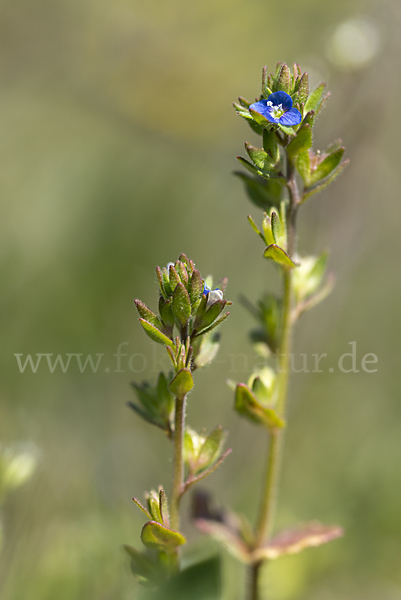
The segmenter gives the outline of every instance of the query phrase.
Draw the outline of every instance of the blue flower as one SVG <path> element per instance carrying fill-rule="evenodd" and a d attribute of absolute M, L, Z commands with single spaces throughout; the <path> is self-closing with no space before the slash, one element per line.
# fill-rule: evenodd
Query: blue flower
<path fill-rule="evenodd" d="M 269 95 L 267 100 L 264 99 L 250 105 L 250 109 L 254 110 L 260 114 L 272 123 L 276 123 L 287 127 L 300 124 L 302 120 L 302 116 L 298 109 L 293 107 L 293 101 L 290 95 L 282 91 L 278 91 Z"/>

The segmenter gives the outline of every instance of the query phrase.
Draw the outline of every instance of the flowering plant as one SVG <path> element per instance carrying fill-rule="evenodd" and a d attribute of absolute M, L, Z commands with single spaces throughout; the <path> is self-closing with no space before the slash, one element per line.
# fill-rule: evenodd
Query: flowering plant
<path fill-rule="evenodd" d="M 265 364 L 253 372 L 246 383 L 228 382 L 234 392 L 234 409 L 265 432 L 268 442 L 259 514 L 254 527 L 244 517 L 227 508 L 216 508 L 215 502 L 204 492 L 195 493 L 194 506 L 195 523 L 201 531 L 214 537 L 250 569 L 246 598 L 261 600 L 260 573 L 264 563 L 309 547 L 321 545 L 342 535 L 341 527 L 313 522 L 276 533 L 274 529 L 285 430 L 287 426 L 287 407 L 291 345 L 294 327 L 301 315 L 326 297 L 333 285 L 333 277 L 327 273 L 327 252 L 317 256 L 300 256 L 297 251 L 297 218 L 300 208 L 308 199 L 328 186 L 343 170 L 349 161 L 343 161 L 344 149 L 340 142 L 330 145 L 325 152 L 312 151 L 314 122 L 329 96 L 323 83 L 310 93 L 308 76 L 296 63 L 291 71 L 285 63 L 279 63 L 271 75 L 263 68 L 261 96 L 253 104 L 242 98 L 233 107 L 261 139 L 259 147 L 245 142 L 246 158 L 236 157 L 249 173 L 237 172 L 253 204 L 264 211 L 260 227 L 250 215 L 249 224 L 264 244 L 263 256 L 276 265 L 282 280 L 282 296 L 267 294 L 256 305 L 246 301 L 259 326 L 251 332 L 251 340 Z M 193 388 L 193 371 L 211 362 L 216 354 L 219 339 L 214 330 L 228 315 L 224 310 L 229 303 L 224 298 L 225 281 L 216 290 L 200 276 L 192 261 L 182 254 L 177 262 L 157 271 L 160 293 L 158 316 L 139 300 L 135 301 L 143 330 L 153 340 L 165 345 L 172 364 L 173 375 L 160 374 L 157 386 L 134 384 L 140 403 L 131 407 L 148 421 L 163 429 L 174 444 L 174 469 L 170 508 L 163 488 L 147 494 L 147 507 L 133 499 L 148 519 L 140 537 L 148 550 L 145 554 L 127 546 L 134 572 L 153 586 L 161 585 L 162 599 L 195 597 L 201 600 L 220 599 L 215 562 L 190 572 L 190 587 L 186 587 L 185 570 L 180 573 L 179 549 L 186 541 L 180 530 L 179 501 L 187 490 L 217 468 L 229 452 L 222 453 L 225 433 L 219 425 L 207 437 L 185 426 L 185 406 L 187 395 Z M 206 587 L 197 588 L 196 581 L 209 582 Z"/>

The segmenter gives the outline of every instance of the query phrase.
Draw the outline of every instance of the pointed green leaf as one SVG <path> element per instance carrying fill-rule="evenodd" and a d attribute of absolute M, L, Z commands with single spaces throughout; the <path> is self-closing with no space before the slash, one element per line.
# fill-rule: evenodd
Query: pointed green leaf
<path fill-rule="evenodd" d="M 189 369 L 183 368 L 176 375 L 170 383 L 169 386 L 170 391 L 178 398 L 182 398 L 188 393 L 192 390 L 194 384 L 193 379 L 191 373 Z"/>
<path fill-rule="evenodd" d="M 220 456 L 225 439 L 226 434 L 221 426 L 217 426 L 210 434 L 205 441 L 200 451 L 196 465 L 196 474 L 213 464 Z"/>
<path fill-rule="evenodd" d="M 285 423 L 276 413 L 273 409 L 263 406 L 249 388 L 244 384 L 238 384 L 236 389 L 235 398 L 235 409 L 241 414 L 253 421 L 263 425 L 269 429 L 284 428 Z"/>
<path fill-rule="evenodd" d="M 178 260 L 175 264 L 175 268 L 177 273 L 178 274 L 181 281 L 184 285 L 185 287 L 186 285 L 187 287 L 189 278 L 188 277 L 188 273 L 186 268 L 182 261 Z"/>
<path fill-rule="evenodd" d="M 342 147 L 327 155 L 318 165 L 315 171 L 311 173 L 309 185 L 313 185 L 326 177 L 335 170 L 341 161 L 346 148 Z"/>
<path fill-rule="evenodd" d="M 249 156 L 255 165 L 259 168 L 263 170 L 267 170 L 271 169 L 274 165 L 274 161 L 263 149 L 257 148 L 246 142 L 245 144 L 245 148 Z"/>
<path fill-rule="evenodd" d="M 305 124 L 298 130 L 297 134 L 291 141 L 287 147 L 287 152 L 290 157 L 293 158 L 300 153 L 305 151 L 312 147 L 312 130 L 309 124 Z"/>
<path fill-rule="evenodd" d="M 160 315 L 164 324 L 166 328 L 170 328 L 171 329 L 174 325 L 174 315 L 172 309 L 172 297 L 167 298 L 160 309 Z"/>
<path fill-rule="evenodd" d="M 238 171 L 234 173 L 245 183 L 247 193 L 251 201 L 258 207 L 267 210 L 278 205 L 281 195 L 283 187 L 278 181 L 270 180 L 264 180 L 260 178 L 252 178 L 246 174 Z"/>
<path fill-rule="evenodd" d="M 307 199 L 314 194 L 319 192 L 325 188 L 331 183 L 341 174 L 344 169 L 349 163 L 349 159 L 347 159 L 336 168 L 331 174 L 331 175 L 324 180 L 320 183 L 313 187 L 306 189 L 302 197 L 302 204 Z"/>
<path fill-rule="evenodd" d="M 133 497 L 132 499 L 134 502 L 147 517 L 147 518 L 151 519 L 152 518 L 150 513 L 149 512 L 141 503 L 137 498 Z"/>
<path fill-rule="evenodd" d="M 275 244 L 270 244 L 266 249 L 264 253 L 264 257 L 268 258 L 279 264 L 285 268 L 292 268 L 297 265 L 294 263 L 283 249 Z"/>
<path fill-rule="evenodd" d="M 212 332 L 214 333 L 204 335 L 196 340 L 200 340 L 200 344 L 195 354 L 195 364 L 196 368 L 200 368 L 208 365 L 212 363 L 217 354 L 220 344 L 220 339 L 221 335 L 217 332 Z"/>
<path fill-rule="evenodd" d="M 271 218 L 266 214 L 264 217 L 262 224 L 263 229 L 264 233 L 264 239 L 266 243 L 268 246 L 275 243 L 275 242 L 272 230 Z"/>
<path fill-rule="evenodd" d="M 199 326 L 197 329 L 200 331 L 210 326 L 218 317 L 221 313 L 227 303 L 225 300 L 217 300 L 207 309 L 203 316 Z"/>
<path fill-rule="evenodd" d="M 149 548 L 162 549 L 160 550 L 170 551 L 186 543 L 186 540 L 184 536 L 178 532 L 169 529 L 154 521 L 149 521 L 143 526 L 141 534 L 141 539 L 144 545 Z"/>
<path fill-rule="evenodd" d="M 161 487 L 159 490 L 159 501 L 160 511 L 162 519 L 162 523 L 165 527 L 169 528 L 169 517 L 168 502 L 167 497 L 165 492 Z"/>
<path fill-rule="evenodd" d="M 257 175 L 265 178 L 269 180 L 271 173 L 264 170 L 258 167 L 257 167 L 245 159 L 239 156 L 236 156 L 237 160 L 249 171 L 254 175 Z"/>
<path fill-rule="evenodd" d="M 159 318 L 142 302 L 138 298 L 133 301 L 138 312 L 140 317 L 152 324 L 155 327 L 161 331 L 164 328 Z"/>
<path fill-rule="evenodd" d="M 263 241 L 265 242 L 265 239 L 263 235 L 258 228 L 256 224 L 250 215 L 248 215 L 247 218 L 252 228 L 258 236 L 260 236 Z"/>
<path fill-rule="evenodd" d="M 298 101 L 301 103 L 305 103 L 307 100 L 309 93 L 309 78 L 308 73 L 305 72 L 302 76 L 299 82 L 298 89 Z"/>
<path fill-rule="evenodd" d="M 192 314 L 194 314 L 199 306 L 202 297 L 203 287 L 202 279 L 199 271 L 195 269 L 192 274 L 190 282 L 188 292 L 189 290 L 189 295 L 190 301 L 192 308 Z"/>
<path fill-rule="evenodd" d="M 244 108 L 248 109 L 251 103 L 246 100 L 245 98 L 241 97 L 239 97 L 238 100 L 241 106 Z"/>
<path fill-rule="evenodd" d="M 274 165 L 279 161 L 280 157 L 279 146 L 276 133 L 274 129 L 269 129 L 271 130 L 264 129 L 263 134 L 263 147 L 265 151 L 271 156 Z"/>
<path fill-rule="evenodd" d="M 173 342 L 165 335 L 150 323 L 144 319 L 140 318 L 139 320 L 145 332 L 152 340 L 165 345 L 173 346 Z"/>
<path fill-rule="evenodd" d="M 233 105 L 238 115 L 250 121 L 254 120 L 253 119 L 253 118 L 249 111 L 247 107 L 245 107 L 240 104 L 234 102 Z"/>
<path fill-rule="evenodd" d="M 170 281 L 168 272 L 166 268 L 163 268 L 162 271 L 163 284 L 165 291 L 167 297 L 171 296 L 173 291 L 173 290 L 170 284 Z"/>
<path fill-rule="evenodd" d="M 249 112 L 256 124 L 263 128 L 270 128 L 272 125 L 272 123 L 266 119 L 263 115 L 254 109 L 250 108 Z"/>
<path fill-rule="evenodd" d="M 169 280 L 171 289 L 174 291 L 176 287 L 181 281 L 179 276 L 174 265 L 170 264 L 169 267 Z"/>
<path fill-rule="evenodd" d="M 274 239 L 274 243 L 282 248 L 286 248 L 287 241 L 286 240 L 286 232 L 277 213 L 273 211 L 271 214 L 271 228 Z"/>
<path fill-rule="evenodd" d="M 159 495 L 153 490 L 147 494 L 148 507 L 152 520 L 162 523 L 162 517 L 159 504 Z"/>
<path fill-rule="evenodd" d="M 160 428 L 166 431 L 166 423 L 157 419 L 157 418 L 145 409 L 137 405 L 132 402 L 128 402 L 127 405 L 142 418 L 147 422 Z"/>
<path fill-rule="evenodd" d="M 220 325 L 230 314 L 231 313 L 227 312 L 216 319 L 212 324 L 196 334 L 195 337 L 196 338 L 207 333 L 208 333 Z"/>
<path fill-rule="evenodd" d="M 191 311 L 192 309 L 190 299 L 187 291 L 184 285 L 180 282 L 176 286 L 173 294 L 172 307 L 173 312 L 177 320 L 183 325 L 187 323 L 191 315 Z"/>
<path fill-rule="evenodd" d="M 324 89 L 326 84 L 322 82 L 309 96 L 308 99 L 305 104 L 305 112 L 307 113 L 312 110 L 316 110 L 318 107 L 321 100 Z"/>
<path fill-rule="evenodd" d="M 287 93 L 287 95 L 290 91 L 291 83 L 291 75 L 290 70 L 287 64 L 283 62 L 277 81 L 277 91 L 283 91 Z"/>
<path fill-rule="evenodd" d="M 164 281 L 162 271 L 160 267 L 158 265 L 156 268 L 156 273 L 160 289 L 161 294 L 163 298 L 167 298 L 168 294 L 166 292 L 164 285 Z"/>

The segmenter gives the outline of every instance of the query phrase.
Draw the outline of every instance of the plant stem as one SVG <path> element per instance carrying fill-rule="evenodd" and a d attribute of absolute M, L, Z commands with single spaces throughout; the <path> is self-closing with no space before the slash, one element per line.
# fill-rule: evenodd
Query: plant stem
<path fill-rule="evenodd" d="M 179 505 L 183 490 L 184 480 L 184 471 L 183 448 L 185 425 L 185 414 L 186 394 L 181 398 L 176 396 L 175 407 L 175 419 L 174 442 L 173 486 L 170 508 L 170 525 L 173 530 L 179 531 L 180 524 Z"/>
<path fill-rule="evenodd" d="M 259 548 L 270 535 L 274 523 L 279 485 L 279 481 L 284 440 L 284 429 L 277 429 L 269 433 L 269 448 L 267 458 L 265 477 L 259 516 L 257 521 L 255 547 Z M 283 276 L 283 297 L 281 341 L 279 351 L 278 372 L 277 387 L 278 385 L 277 405 L 276 409 L 278 416 L 285 418 L 288 392 L 290 358 L 292 335 L 292 322 L 291 317 L 293 297 L 292 270 L 285 270 Z M 292 164 L 288 161 L 287 178 L 287 187 L 289 191 L 290 200 L 287 215 L 288 255 L 292 258 L 294 256 L 296 244 L 296 221 L 299 202 L 299 194 L 294 170 Z M 263 561 L 259 560 L 251 566 L 250 600 L 259 600 L 259 575 Z"/>

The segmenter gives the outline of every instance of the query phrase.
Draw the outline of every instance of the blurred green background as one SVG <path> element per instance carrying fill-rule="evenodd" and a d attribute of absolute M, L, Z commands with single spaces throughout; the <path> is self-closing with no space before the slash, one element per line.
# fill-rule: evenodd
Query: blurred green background
<path fill-rule="evenodd" d="M 295 351 L 310 354 L 327 352 L 333 364 L 356 340 L 358 361 L 368 352 L 379 356 L 377 373 L 303 373 L 294 375 L 279 519 L 280 526 L 315 519 L 344 525 L 346 536 L 328 546 L 279 561 L 264 573 L 265 597 L 277 600 L 395 600 L 401 598 L 400 558 L 400 377 L 399 181 L 401 8 L 399 0 L 281 0 L 207 0 L 191 3 L 183 1 L 4 0 L 0 8 L 0 178 L 2 209 L 0 222 L 1 322 L 1 443 L 29 443 L 38 461 L 36 472 L 24 486 L 10 494 L 3 508 L 4 539 L 0 568 L 1 600 L 129 600 L 138 594 L 121 544 L 140 545 L 139 534 L 143 520 L 130 498 L 168 480 L 170 447 L 160 432 L 141 422 L 124 404 L 133 397 L 128 382 L 154 377 L 164 349 L 155 350 L 138 325 L 132 302 L 136 296 L 156 308 L 157 294 L 153 269 L 187 252 L 204 274 L 229 277 L 229 297 L 236 302 L 224 330 L 218 362 L 198 374 L 196 391 L 190 396 L 189 421 L 194 428 L 228 426 L 233 454 L 222 469 L 205 483 L 219 499 L 252 517 L 256 512 L 265 441 L 262 433 L 232 413 L 233 397 L 224 379 L 246 380 L 255 359 L 246 336 L 253 322 L 237 300 L 241 293 L 252 299 L 277 286 L 276 272 L 261 257 L 262 247 L 245 221 L 249 212 L 259 220 L 259 210 L 249 205 L 240 182 L 231 175 L 244 141 L 255 139 L 244 121 L 236 117 L 230 103 L 240 94 L 252 100 L 258 93 L 262 65 L 274 69 L 276 61 L 299 62 L 316 83 L 325 79 L 334 95 L 318 122 L 316 148 L 342 136 L 351 165 L 340 179 L 320 197 L 314 197 L 301 216 L 301 251 L 314 252 L 331 247 L 330 267 L 338 274 L 333 295 L 299 323 Z M 67 373 L 42 367 L 20 373 L 14 354 L 104 354 L 98 373 L 81 372 L 73 361 Z M 243 573 L 234 559 L 225 556 L 225 600 L 242 599 Z M 199 536 L 187 519 L 186 528 L 193 552 L 205 556 L 217 548 Z M 114 355 L 122 342 L 127 354 L 118 373 Z M 232 354 L 245 354 L 249 365 L 232 365 Z"/>

